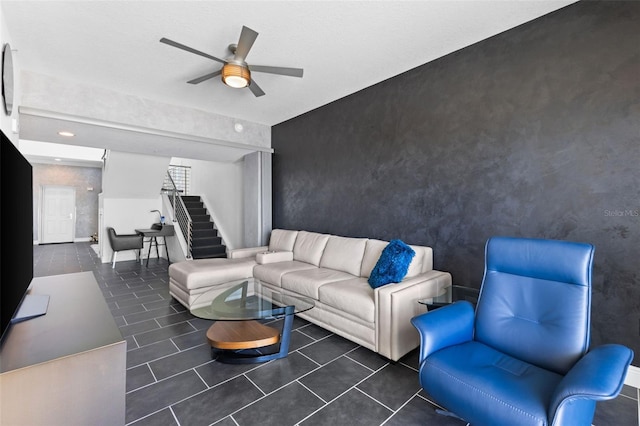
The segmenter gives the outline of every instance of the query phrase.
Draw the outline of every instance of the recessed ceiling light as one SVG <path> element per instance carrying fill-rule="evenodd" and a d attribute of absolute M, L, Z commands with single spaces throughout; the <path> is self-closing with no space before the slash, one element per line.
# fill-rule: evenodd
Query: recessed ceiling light
<path fill-rule="evenodd" d="M 55 158 L 54 160 L 59 162 L 60 161 L 62 160 L 59 158 Z"/>
<path fill-rule="evenodd" d="M 67 137 L 71 137 L 75 136 L 75 134 L 71 132 L 67 131 L 61 131 L 57 133 L 61 136 Z"/>

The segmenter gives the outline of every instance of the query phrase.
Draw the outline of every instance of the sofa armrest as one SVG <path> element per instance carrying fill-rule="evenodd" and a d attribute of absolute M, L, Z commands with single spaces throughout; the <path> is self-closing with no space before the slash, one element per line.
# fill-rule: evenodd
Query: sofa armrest
<path fill-rule="evenodd" d="M 404 355 L 419 346 L 420 341 L 418 332 L 411 323 L 412 318 L 426 311 L 426 306 L 418 303 L 418 299 L 431 298 L 436 296 L 452 284 L 450 273 L 435 270 L 431 270 L 396 284 L 390 284 L 377 288 L 374 292 L 376 311 L 376 351 L 391 360 L 396 361 Z"/>
<path fill-rule="evenodd" d="M 271 263 L 289 261 L 293 260 L 293 252 L 289 251 L 264 251 L 266 252 L 261 252 L 256 255 L 256 260 L 257 264 L 267 264 Z"/>
<path fill-rule="evenodd" d="M 261 246 L 259 247 L 254 247 L 228 250 L 227 255 L 228 258 L 244 258 L 253 257 L 257 255 L 258 253 L 267 251 L 269 246 Z"/>

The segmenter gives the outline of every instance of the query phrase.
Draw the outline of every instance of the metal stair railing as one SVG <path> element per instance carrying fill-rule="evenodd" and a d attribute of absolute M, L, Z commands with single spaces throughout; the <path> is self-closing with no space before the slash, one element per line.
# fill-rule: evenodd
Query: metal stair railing
<path fill-rule="evenodd" d="M 175 187 L 184 195 L 189 195 L 190 184 L 191 166 L 173 165 L 170 164 L 168 168 L 168 173 L 165 177 L 163 184 L 163 192 L 168 192 L 171 187 Z M 169 175 L 173 181 L 173 185 L 169 179 Z"/>
<path fill-rule="evenodd" d="M 184 202 L 178 193 L 182 192 L 177 188 L 169 171 L 167 171 L 169 185 L 169 189 L 165 189 L 169 194 L 169 199 L 172 205 L 174 222 L 177 221 L 181 229 L 182 233 L 185 237 L 187 242 L 187 253 L 186 258 L 191 259 L 193 231 L 193 222 Z"/>

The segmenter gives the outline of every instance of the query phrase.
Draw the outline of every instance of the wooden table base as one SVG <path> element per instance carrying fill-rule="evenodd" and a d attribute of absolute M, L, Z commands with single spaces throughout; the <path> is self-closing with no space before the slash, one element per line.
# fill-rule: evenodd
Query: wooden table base
<path fill-rule="evenodd" d="M 256 321 L 216 321 L 208 330 L 206 334 L 208 342 L 213 348 L 223 350 L 233 350 L 254 349 L 276 344 L 280 342 L 280 331 L 276 329 L 262 324 Z"/>
<path fill-rule="evenodd" d="M 220 362 L 238 364 L 259 363 L 286 357 L 288 353 L 294 316 L 294 306 L 279 307 L 270 311 L 271 318 L 283 318 L 281 330 L 263 324 L 255 320 L 244 320 L 232 321 L 218 320 L 209 328 L 206 334 L 208 342 L 212 347 L 213 357 Z"/>

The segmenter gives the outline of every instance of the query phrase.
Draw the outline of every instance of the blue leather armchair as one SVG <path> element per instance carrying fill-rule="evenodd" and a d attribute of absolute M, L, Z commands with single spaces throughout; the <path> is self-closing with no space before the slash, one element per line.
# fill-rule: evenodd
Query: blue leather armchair
<path fill-rule="evenodd" d="M 485 271 L 476 310 L 469 302 L 461 301 L 413 318 L 412 322 L 421 335 L 419 378 L 421 385 L 433 400 L 455 415 L 474 425 L 591 425 L 597 401 L 615 398 L 619 394 L 634 353 L 626 347 L 615 344 L 606 344 L 590 350 L 591 273 L 594 247 L 588 244 L 548 240 L 495 237 L 487 241 Z"/>

